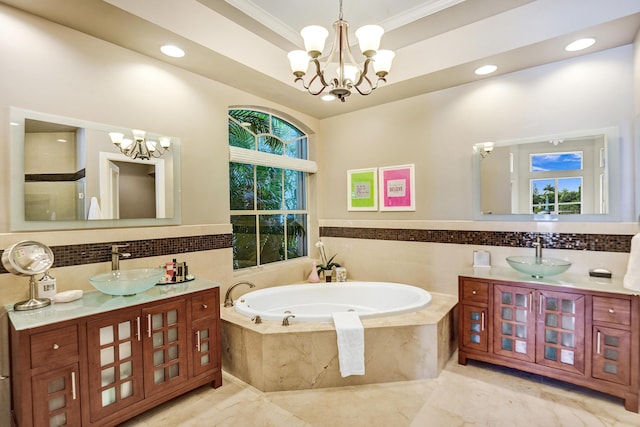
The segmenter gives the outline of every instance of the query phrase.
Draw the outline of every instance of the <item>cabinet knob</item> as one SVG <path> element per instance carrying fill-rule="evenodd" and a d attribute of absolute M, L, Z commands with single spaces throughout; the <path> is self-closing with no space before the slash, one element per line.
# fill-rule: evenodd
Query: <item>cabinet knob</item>
<path fill-rule="evenodd" d="M 615 312 L 616 311 L 612 308 L 609 308 L 608 311 L 610 314 L 614 314 Z"/>
<path fill-rule="evenodd" d="M 59 349 L 59 345 L 55 343 L 54 343 L 52 347 L 54 349 L 52 350 L 56 350 Z"/>
<path fill-rule="evenodd" d="M 208 307 L 208 305 L 206 304 L 202 304 L 202 308 L 205 309 L 209 308 Z"/>
<path fill-rule="evenodd" d="M 476 290 L 472 290 L 472 294 L 475 295 L 477 294 L 477 291 Z"/>

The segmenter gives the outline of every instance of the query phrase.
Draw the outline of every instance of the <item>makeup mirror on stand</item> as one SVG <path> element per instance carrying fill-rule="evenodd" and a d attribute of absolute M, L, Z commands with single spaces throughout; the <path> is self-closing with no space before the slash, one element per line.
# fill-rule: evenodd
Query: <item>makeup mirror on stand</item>
<path fill-rule="evenodd" d="M 30 292 L 29 299 L 14 304 L 14 310 L 19 311 L 24 311 L 36 309 L 48 306 L 52 302 L 47 298 L 43 298 L 39 299 L 35 298 L 36 288 L 36 284 L 35 275 L 44 273 L 52 266 L 54 259 L 53 253 L 49 247 L 41 243 L 33 241 L 21 241 L 10 246 L 2 253 L 2 262 L 5 268 L 11 273 L 21 276 L 30 276 L 29 284 L 30 288 Z"/>

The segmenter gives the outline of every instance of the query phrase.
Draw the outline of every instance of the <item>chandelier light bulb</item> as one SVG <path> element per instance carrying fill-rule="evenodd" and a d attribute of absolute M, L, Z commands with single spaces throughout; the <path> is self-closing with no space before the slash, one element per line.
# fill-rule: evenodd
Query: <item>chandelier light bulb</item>
<path fill-rule="evenodd" d="M 319 57 L 324 49 L 325 41 L 329 34 L 328 31 L 324 27 L 316 25 L 313 25 L 305 27 L 301 30 L 301 34 L 304 40 L 305 49 L 312 58 L 316 58 Z"/>
<path fill-rule="evenodd" d="M 306 74 L 309 64 L 309 56 L 306 51 L 300 50 L 295 50 L 288 53 L 288 57 L 290 62 L 290 66 L 292 71 L 295 75 L 300 77 Z"/>
<path fill-rule="evenodd" d="M 383 77 L 389 73 L 395 54 L 392 50 L 379 50 L 374 57 L 373 67 L 377 75 Z"/>
<path fill-rule="evenodd" d="M 365 25 L 357 30 L 355 34 L 358 39 L 360 49 L 365 57 L 372 57 L 379 50 L 381 38 L 384 32 L 383 28 L 377 25 Z"/>
<path fill-rule="evenodd" d="M 113 144 L 117 146 L 120 146 L 124 137 L 124 134 L 119 132 L 112 132 L 108 134 Z"/>
<path fill-rule="evenodd" d="M 133 140 L 128 138 L 125 138 L 121 140 L 120 147 L 122 150 L 127 151 L 132 148 L 133 142 Z"/>
<path fill-rule="evenodd" d="M 167 149 L 170 147 L 171 143 L 171 138 L 169 137 L 164 136 L 159 138 L 160 144 L 162 148 Z"/>

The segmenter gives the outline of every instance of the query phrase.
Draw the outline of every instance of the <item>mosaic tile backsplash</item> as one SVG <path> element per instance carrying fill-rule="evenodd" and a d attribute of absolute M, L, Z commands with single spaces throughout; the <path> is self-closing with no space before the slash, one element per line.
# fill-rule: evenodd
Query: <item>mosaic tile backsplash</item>
<path fill-rule="evenodd" d="M 51 246 L 54 256 L 54 267 L 61 267 L 106 262 L 111 262 L 111 245 L 128 245 L 121 251 L 131 253 L 131 257 L 126 259 L 132 259 L 210 250 L 232 248 L 232 234 L 217 234 L 215 235 L 207 235 L 165 238 L 129 241 L 120 241 L 85 244 L 57 246 Z M 6 269 L 0 263 L 0 273 L 7 273 Z"/>
<path fill-rule="evenodd" d="M 581 233 L 554 233 L 442 230 L 369 228 L 329 227 L 320 227 L 320 236 L 359 239 L 388 240 L 401 241 L 493 246 L 524 247 L 531 248 L 539 234 L 545 248 L 613 252 L 630 252 L 632 235 L 591 234 Z M 131 259 L 228 248 L 232 248 L 232 234 L 227 234 L 206 235 L 129 241 L 119 241 L 87 244 L 51 246 L 55 259 L 54 267 L 61 267 L 106 262 L 111 261 L 111 245 L 128 245 L 123 251 L 131 253 Z M 6 269 L 0 263 L 0 273 L 7 273 Z"/>
<path fill-rule="evenodd" d="M 537 237 L 540 235 L 544 248 L 612 252 L 630 252 L 632 235 L 591 234 L 581 233 L 550 233 L 453 230 L 397 229 L 375 228 L 325 227 L 320 227 L 320 236 L 361 239 L 388 240 L 414 242 L 445 243 L 456 244 L 494 246 L 520 247 L 531 248 Z"/>

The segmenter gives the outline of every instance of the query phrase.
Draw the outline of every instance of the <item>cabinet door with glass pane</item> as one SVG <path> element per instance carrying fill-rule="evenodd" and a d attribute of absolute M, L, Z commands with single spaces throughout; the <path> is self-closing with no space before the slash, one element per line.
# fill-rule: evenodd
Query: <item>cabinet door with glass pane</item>
<path fill-rule="evenodd" d="M 140 310 L 111 314 L 105 318 L 87 322 L 87 341 L 88 345 L 90 416 L 92 422 L 97 422 L 106 416 L 144 399 L 142 357 L 141 325 Z"/>
<path fill-rule="evenodd" d="M 35 426 L 49 426 L 53 427 L 62 426 L 76 426 L 80 425 L 80 397 L 78 379 L 78 365 L 77 363 L 70 366 L 35 376 L 32 380 L 33 386 L 33 396 L 34 418 L 33 422 Z"/>
<path fill-rule="evenodd" d="M 186 304 L 184 299 L 175 302 L 144 309 L 142 313 L 142 319 L 144 326 L 143 348 L 145 372 L 145 396 L 149 396 L 155 393 L 167 392 L 174 387 L 182 385 L 188 378 L 188 367 L 186 319 Z"/>
<path fill-rule="evenodd" d="M 592 377 L 602 379 L 625 385 L 630 384 L 630 374 L 631 332 L 599 326 L 593 326 L 593 356 Z"/>
<path fill-rule="evenodd" d="M 484 352 L 488 352 L 488 342 L 487 323 L 488 319 L 486 307 L 470 305 L 462 305 L 462 315 L 463 317 L 461 322 L 462 330 L 462 346 L 471 349 L 478 350 Z"/>
<path fill-rule="evenodd" d="M 537 329 L 538 339 L 536 361 L 539 364 L 556 368 L 575 373 L 584 374 L 584 361 L 585 347 L 584 343 L 585 313 L 585 295 L 544 291 L 538 291 L 538 325 Z"/>
<path fill-rule="evenodd" d="M 493 334 L 494 353 L 500 355 L 527 361 L 535 362 L 535 346 L 536 342 L 535 331 L 535 311 L 533 306 L 535 290 L 513 286 L 495 285 L 493 297 L 494 301 Z"/>

